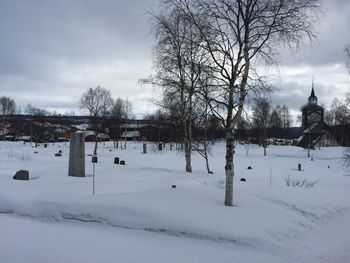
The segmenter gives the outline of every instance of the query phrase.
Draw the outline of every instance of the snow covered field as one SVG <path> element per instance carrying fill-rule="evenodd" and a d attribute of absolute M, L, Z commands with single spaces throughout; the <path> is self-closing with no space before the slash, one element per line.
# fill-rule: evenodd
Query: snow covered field
<path fill-rule="evenodd" d="M 152 150 L 149 144 L 148 154 L 142 154 L 142 143 L 128 142 L 127 150 L 113 149 L 111 143 L 98 146 L 99 161 L 96 167 L 96 195 L 92 196 L 92 170 L 91 157 L 86 156 L 86 172 L 88 176 L 84 178 L 68 178 L 69 144 L 63 143 L 36 148 L 20 142 L 0 142 L 0 263 L 28 262 L 193 262 L 350 262 L 350 173 L 343 170 L 341 158 L 344 148 L 324 148 L 312 152 L 313 161 L 307 158 L 307 152 L 300 148 L 288 146 L 269 146 L 268 156 L 264 157 L 262 149 L 255 146 L 237 145 L 235 157 L 235 207 L 224 207 L 224 144 L 218 143 L 213 146 L 210 162 L 214 175 L 206 175 L 204 160 L 196 153 L 193 157 L 193 174 L 184 173 L 184 158 L 179 152 L 169 151 L 168 147 L 162 152 Z M 20 169 L 30 170 L 31 181 L 15 181 L 11 177 Z M 286 178 L 293 182 L 300 181 L 316 182 L 312 188 L 286 186 Z M 113 164 L 114 156 L 126 160 L 126 167 Z M 86 154 L 92 153 L 93 143 L 86 143 Z M 53 155 L 60 150 L 64 151 L 62 158 Z M 297 170 L 299 162 L 302 166 L 302 171 Z M 247 182 L 239 181 L 243 176 Z M 174 183 L 177 187 L 171 188 Z"/>

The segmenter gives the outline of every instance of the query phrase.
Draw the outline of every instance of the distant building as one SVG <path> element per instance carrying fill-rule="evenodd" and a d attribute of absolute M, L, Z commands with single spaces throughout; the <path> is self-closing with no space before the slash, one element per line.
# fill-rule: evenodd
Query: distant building
<path fill-rule="evenodd" d="M 94 131 L 85 131 L 83 132 L 85 137 L 85 142 L 97 142 L 95 141 L 102 142 L 108 141 L 110 140 L 110 136 L 107 134 L 101 133 L 97 133 Z"/>
<path fill-rule="evenodd" d="M 141 139 L 140 135 L 140 131 L 124 131 L 122 134 L 122 139 L 126 140 L 130 140 L 137 141 Z"/>
<path fill-rule="evenodd" d="M 302 112 L 302 127 L 303 131 L 302 134 L 298 140 L 297 145 L 304 148 L 309 148 L 314 149 L 318 147 L 339 146 L 337 142 L 333 137 L 328 126 L 324 122 L 324 108 L 317 104 L 317 97 L 315 96 L 314 85 L 312 85 L 311 94 L 308 99 L 308 103 L 301 108 Z"/>

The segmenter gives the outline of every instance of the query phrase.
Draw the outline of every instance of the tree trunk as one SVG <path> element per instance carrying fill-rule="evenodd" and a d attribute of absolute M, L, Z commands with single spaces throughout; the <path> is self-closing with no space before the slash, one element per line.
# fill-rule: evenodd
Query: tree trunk
<path fill-rule="evenodd" d="M 208 156 L 208 146 L 207 142 L 208 144 L 207 133 L 207 110 L 206 108 L 205 119 L 204 136 L 204 155 L 206 163 L 206 166 L 208 174 L 213 174 L 212 170 L 211 172 L 210 170 Z"/>
<path fill-rule="evenodd" d="M 267 152 L 266 154 L 267 150 L 267 132 L 266 128 L 264 128 L 263 133 L 263 142 L 262 140 L 263 145 L 262 143 L 264 150 L 264 156 L 266 156 Z"/>
<path fill-rule="evenodd" d="M 186 142 L 185 151 L 186 167 L 186 172 L 191 173 L 192 173 L 191 160 L 191 145 L 190 147 L 189 142 Z"/>
<path fill-rule="evenodd" d="M 191 159 L 192 151 L 192 146 L 191 127 L 191 122 L 185 121 L 184 122 L 184 129 L 185 133 L 184 136 L 185 152 L 186 172 L 192 173 Z"/>
<path fill-rule="evenodd" d="M 233 206 L 233 187 L 234 167 L 233 159 L 234 153 L 234 132 L 232 128 L 227 127 L 226 134 L 226 155 L 225 160 L 226 158 L 225 171 L 226 178 L 225 199 L 225 206 Z"/>
<path fill-rule="evenodd" d="M 208 147 L 206 139 L 204 142 L 204 157 L 206 162 L 206 166 L 208 174 L 213 174 L 213 173 L 210 169 L 209 164 L 208 153 L 208 149 L 207 149 Z"/>

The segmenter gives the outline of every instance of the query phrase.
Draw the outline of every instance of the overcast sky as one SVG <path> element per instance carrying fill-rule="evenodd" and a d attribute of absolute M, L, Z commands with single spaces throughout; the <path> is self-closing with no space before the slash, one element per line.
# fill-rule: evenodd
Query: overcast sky
<path fill-rule="evenodd" d="M 22 109 L 29 103 L 37 107 L 43 107 L 51 111 L 55 109 L 59 112 L 74 111 L 79 114 L 79 98 L 87 88 L 99 85 L 110 90 L 114 97 L 128 98 L 133 103 L 135 114 L 139 117 L 155 109 L 150 100 L 157 93 L 150 87 L 141 87 L 137 81 L 152 74 L 152 48 L 153 40 L 150 32 L 149 17 L 144 10 L 158 7 L 157 0 L 10 0 L 0 0 L 0 94 L 13 98 Z M 315 91 L 320 103 L 329 106 L 334 97 L 343 98 L 346 92 L 350 92 L 350 78 L 345 66 L 346 60 L 344 48 L 350 41 L 350 0 L 325 0 L 323 4 L 323 13 L 316 27 L 318 34 L 317 41 L 307 44 L 297 52 L 283 51 L 278 69 L 274 70 L 273 85 L 279 88 L 272 95 L 272 104 L 285 104 L 290 108 L 298 111 L 301 105 L 305 103 L 310 93 L 312 76 L 315 75 Z"/>

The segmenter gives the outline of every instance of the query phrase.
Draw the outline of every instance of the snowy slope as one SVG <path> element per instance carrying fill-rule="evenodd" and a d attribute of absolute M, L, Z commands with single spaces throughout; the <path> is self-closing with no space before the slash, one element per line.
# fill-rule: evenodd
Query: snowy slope
<path fill-rule="evenodd" d="M 89 156 L 86 157 L 86 169 L 89 176 L 85 178 L 71 178 L 67 176 L 69 144 L 56 144 L 34 149 L 29 144 L 2 142 L 0 146 L 0 226 L 7 230 L 0 237 L 1 262 L 22 262 L 21 257 L 15 254 L 15 249 L 24 241 L 30 243 L 25 258 L 28 262 L 72 262 L 73 252 L 55 254 L 43 240 L 47 239 L 60 250 L 80 242 L 79 249 L 88 246 L 89 242 L 96 243 L 90 253 L 75 255 L 77 262 L 113 262 L 119 253 L 123 262 L 230 262 L 233 257 L 242 262 L 328 262 L 346 262 L 350 255 L 349 246 L 350 232 L 348 222 L 350 218 L 350 178 L 342 167 L 341 159 L 343 148 L 325 148 L 312 152 L 313 161 L 305 157 L 307 153 L 301 148 L 285 146 L 269 147 L 267 157 L 262 156 L 263 151 L 255 146 L 237 146 L 235 158 L 235 208 L 223 207 L 224 187 L 224 144 L 213 145 L 211 163 L 215 175 L 206 175 L 202 157 L 195 154 L 193 160 L 193 174 L 183 173 L 184 162 L 181 153 L 167 150 L 160 152 L 150 150 L 148 154 L 142 154 L 142 144 L 129 142 L 126 150 L 114 149 L 108 144 L 99 146 L 99 162 L 96 166 L 96 195 L 92 197 L 92 167 Z M 285 180 L 288 176 L 292 180 L 299 179 L 317 183 L 311 188 L 287 187 Z M 25 182 L 11 180 L 18 169 L 29 169 L 32 180 Z M 117 156 L 126 161 L 127 166 L 115 166 L 112 160 Z M 38 258 L 37 248 L 48 251 Z M 58 150 L 63 150 L 63 157 L 53 157 Z M 116 244 L 117 250 L 107 250 L 111 243 Z M 87 154 L 92 152 L 93 144 L 87 144 Z M 141 248 L 140 257 L 131 252 Z M 89 241 L 88 236 L 98 236 L 97 240 Z M 299 162 L 302 166 L 303 172 L 296 169 Z M 239 182 L 240 177 L 246 178 L 248 182 Z M 39 243 L 31 249 L 32 240 Z M 170 187 L 174 184 L 178 185 L 175 190 Z M 151 253 L 159 248 L 161 253 Z M 121 242 L 123 249 L 118 246 Z"/>

